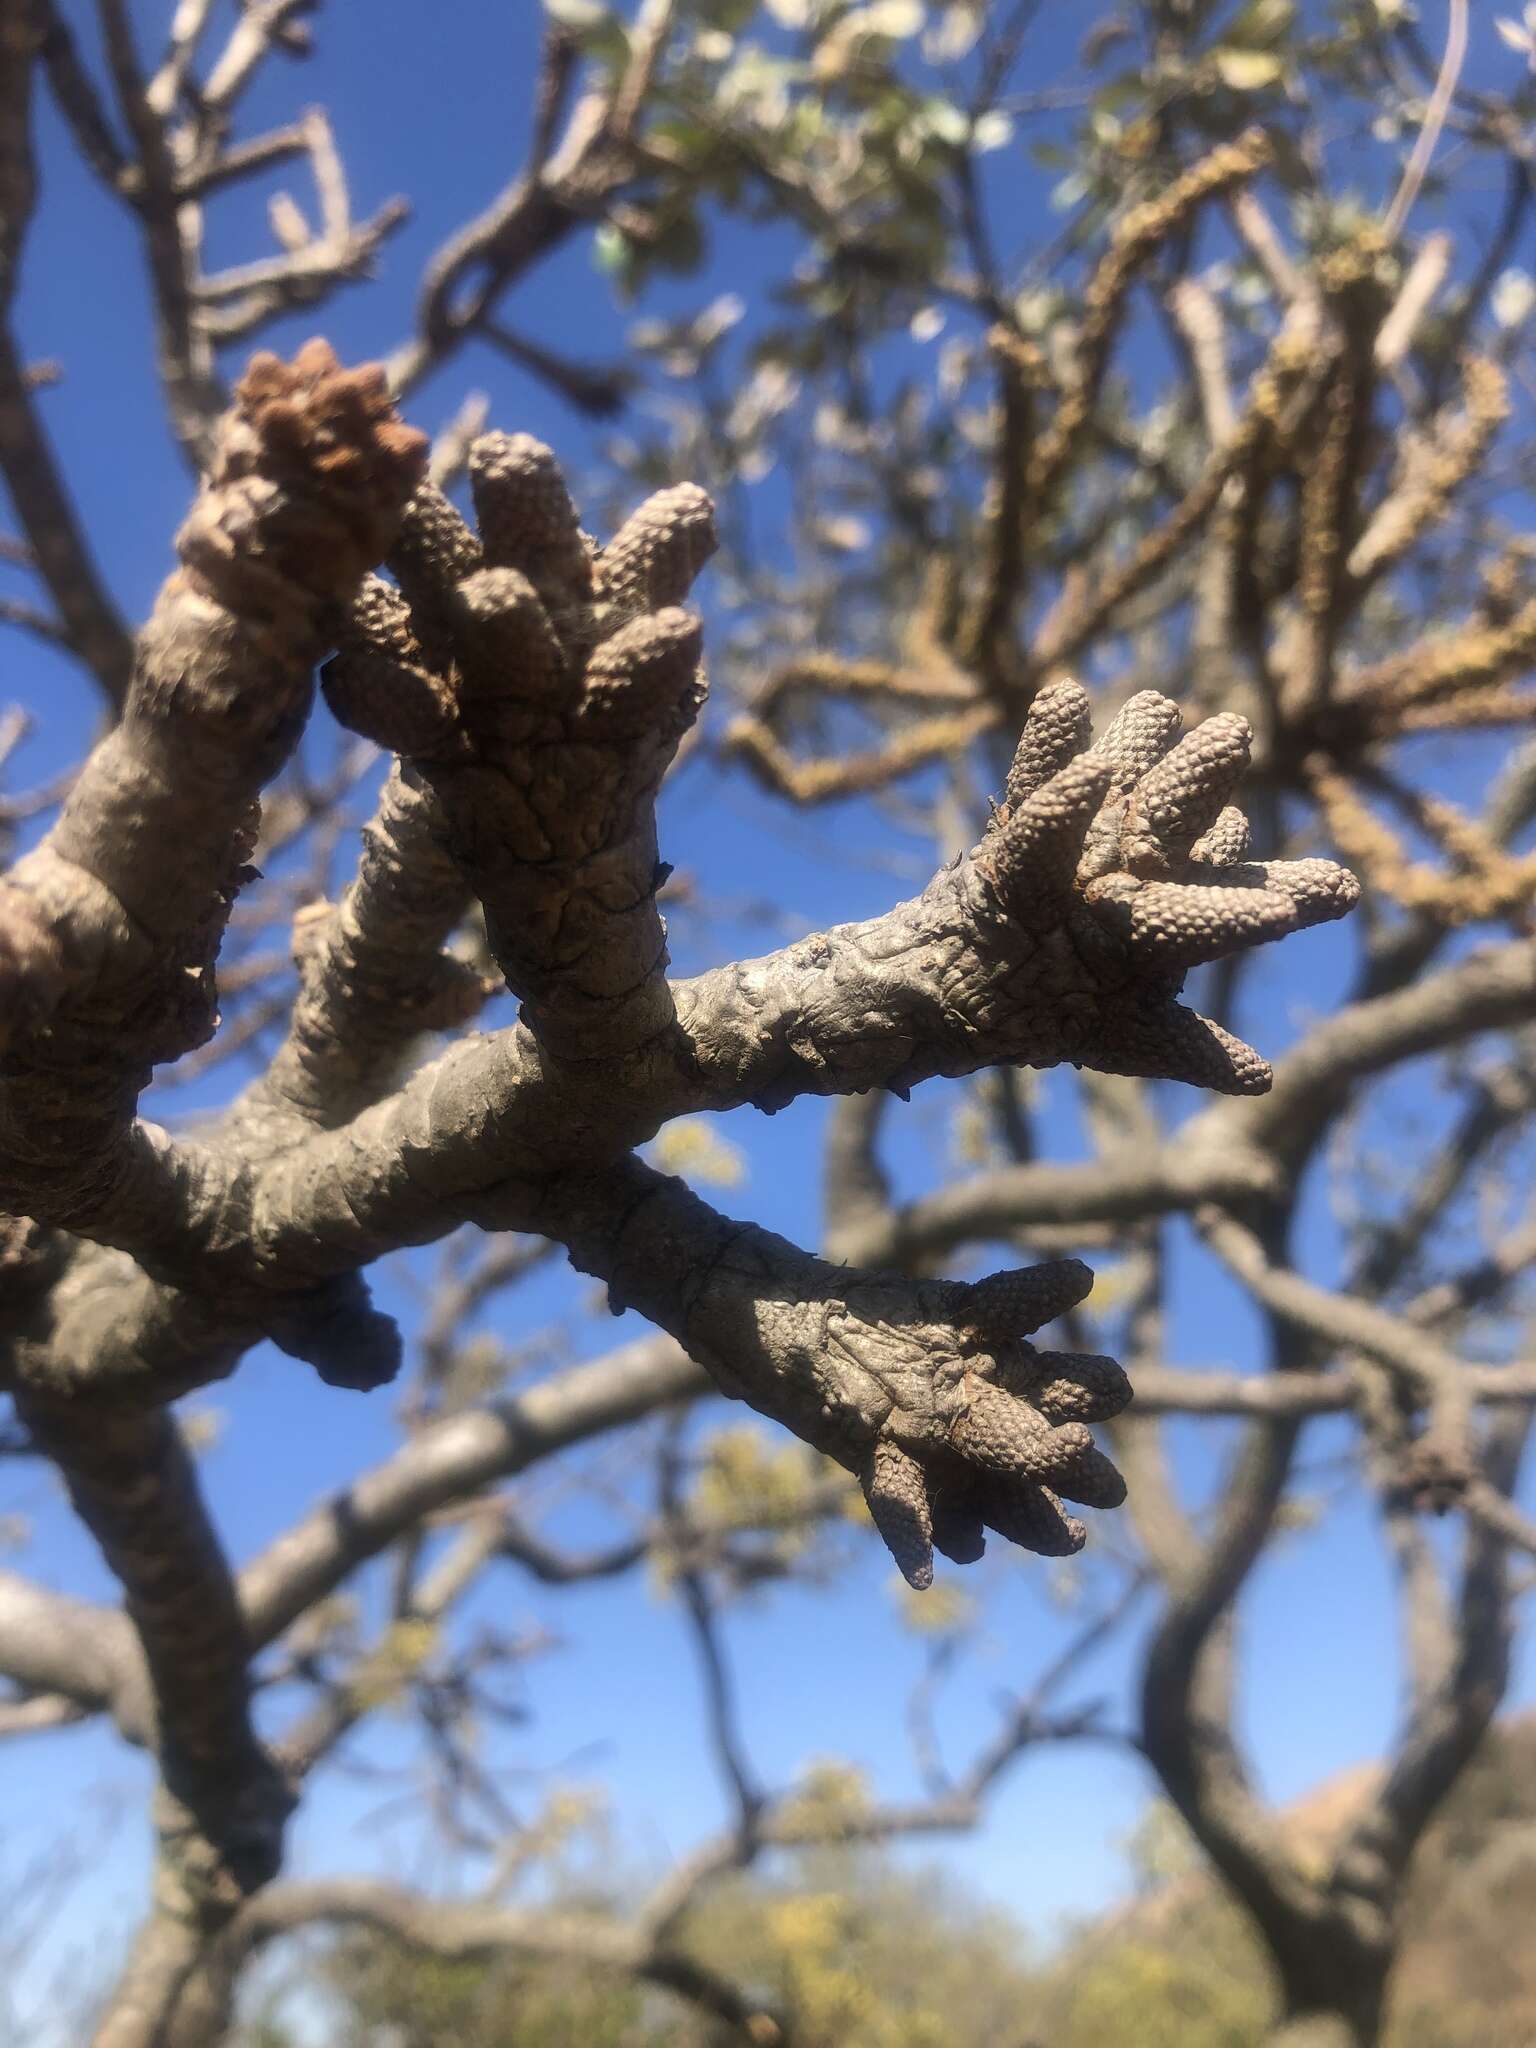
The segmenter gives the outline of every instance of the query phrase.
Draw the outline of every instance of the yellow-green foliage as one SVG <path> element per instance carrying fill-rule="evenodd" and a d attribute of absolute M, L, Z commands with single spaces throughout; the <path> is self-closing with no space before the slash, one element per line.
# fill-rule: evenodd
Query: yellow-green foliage
<path fill-rule="evenodd" d="M 748 1175 L 745 1154 L 723 1136 L 705 1118 L 681 1118 L 668 1125 L 650 1147 L 650 1158 L 661 1170 L 704 1185 L 728 1187 L 741 1185 Z"/>
<path fill-rule="evenodd" d="M 403 2048 L 579 2048 L 628 2048 L 629 2043 L 662 2041 L 662 2035 L 637 2032 L 645 2002 L 643 1994 L 617 1977 L 555 1964 L 533 1963 L 495 1966 L 417 1957 L 364 1936 L 340 1943 L 323 1967 L 337 2000 L 335 2028 L 325 2035 L 330 2048 L 370 2048 L 385 2038 Z M 281 2035 L 268 2034 L 275 2048 L 288 2048 Z"/>
<path fill-rule="evenodd" d="M 950 1580 L 939 1582 L 921 1594 L 902 1584 L 898 1589 L 897 1598 L 903 1624 L 915 1633 L 932 1637 L 960 1635 L 973 1626 L 976 1616 L 976 1601 L 964 1588 Z"/>
<path fill-rule="evenodd" d="M 439 1636 L 435 1625 L 428 1620 L 416 1619 L 394 1622 L 375 1651 L 363 1663 L 350 1683 L 353 1698 L 360 1708 L 373 1709 L 397 1699 L 433 1653 Z"/>
<path fill-rule="evenodd" d="M 1152 1807 L 1129 1844 L 1139 1897 L 1086 1927 L 1048 1963 L 1032 1961 L 1022 1930 L 1004 1914 L 977 1904 L 944 1872 L 910 1870 L 882 1852 L 821 1848 L 781 1857 L 771 1875 L 746 1875 L 718 1889 L 681 1930 L 684 1948 L 793 2016 L 795 2048 L 1263 2048 L 1275 2011 L 1261 1948 L 1238 1909 L 1217 1890 L 1170 1810 Z M 1407 1902 L 1404 1948 L 1382 2048 L 1531 2048 L 1536 2031 L 1536 1735 L 1535 1718 L 1502 1733 L 1466 1777 L 1428 1839 Z M 402 2048 L 727 2048 L 713 2022 L 661 1996 L 573 1966 L 516 1962 L 450 1965 L 416 1959 L 374 1938 L 351 1937 L 310 1968 L 337 1996 L 337 2018 L 327 2048 L 361 2048 L 387 2035 Z M 806 1772 L 794 1812 L 820 1824 L 863 1811 L 871 1794 L 856 1769 L 829 1761 Z M 1309 1800 L 1293 1817 L 1297 1851 L 1320 1852 L 1327 1833 L 1347 1822 L 1367 1773 Z M 239 2048 L 297 2048 L 269 2016 L 239 2036 Z"/>
<path fill-rule="evenodd" d="M 1459 1785 L 1425 1842 L 1408 1892 L 1401 1961 L 1393 1981 L 1383 2048 L 1530 2048 L 1536 2041 L 1536 1948 L 1529 1931 L 1536 1918 L 1536 1720 L 1525 1719 L 1497 1735 Z M 1037 2035 L 1052 2048 L 1099 2048 L 1123 2041 L 1137 2048 L 1261 2048 L 1274 2012 L 1269 1977 L 1260 1946 L 1242 1915 L 1201 1871 L 1197 1853 L 1167 1809 L 1158 1807 L 1138 1833 L 1132 1849 L 1149 1889 L 1139 1903 L 1083 1931 L 1050 1972 Z M 1346 1783 L 1303 1803 L 1293 1819 L 1294 1848 L 1304 1862 L 1317 1858 L 1332 1828 L 1347 1823 L 1353 1803 Z"/>
<path fill-rule="evenodd" d="M 813 1762 L 802 1775 L 800 1784 L 781 1817 L 781 1826 L 789 1833 L 797 1831 L 824 1840 L 849 1828 L 868 1813 L 873 1802 L 870 1786 L 860 1769 L 838 1760 Z"/>
<path fill-rule="evenodd" d="M 1101 1927 L 1074 1948 L 1041 2008 L 1048 2019 L 1040 2035 L 1055 2048 L 1104 2048 L 1107 2043 L 1134 2043 L 1136 2048 L 1258 2048 L 1268 2029 L 1272 2000 L 1259 1950 L 1236 1908 L 1202 1888 L 1194 1898 L 1138 1928 L 1134 1921 L 1121 1930 Z"/>
<path fill-rule="evenodd" d="M 1006 1916 L 975 1903 L 944 1873 L 904 1871 L 884 1857 L 824 1850 L 799 1859 L 792 1873 L 776 1887 L 745 1881 L 723 1892 L 689 1927 L 690 1938 L 701 1954 L 733 1957 L 744 1980 L 764 1987 L 794 2018 L 796 2048 L 1011 2048 L 1030 2037 L 1031 1983 L 1021 1931 Z M 696 2037 L 681 2033 L 663 2038 L 691 2044 Z"/>
<path fill-rule="evenodd" d="M 684 1930 L 684 1946 L 795 2014 L 794 2048 L 1011 2048 L 1030 2039 L 1031 1982 L 1020 1932 L 1004 1915 L 975 1904 L 942 1873 L 903 1871 L 884 1858 L 821 1850 L 796 1857 L 779 1882 L 745 1878 L 721 1888 Z M 386 2038 L 401 2048 L 734 2048 L 736 2039 L 689 2007 L 572 1964 L 511 1962 L 447 1964 L 413 1957 L 385 1940 L 349 1936 L 308 1968 L 304 2004 L 319 1980 L 334 2000 L 326 2048 L 366 2048 Z M 298 2048 L 270 2014 L 238 2036 L 240 2048 Z M 811 1773 L 807 1793 L 847 1795 L 852 1774 L 840 1767 Z"/>
<path fill-rule="evenodd" d="M 708 1439 L 692 1502 L 700 1515 L 719 1522 L 791 1519 L 820 1475 L 821 1461 L 812 1451 L 777 1431 L 772 1436 L 752 1424 L 722 1428 Z"/>

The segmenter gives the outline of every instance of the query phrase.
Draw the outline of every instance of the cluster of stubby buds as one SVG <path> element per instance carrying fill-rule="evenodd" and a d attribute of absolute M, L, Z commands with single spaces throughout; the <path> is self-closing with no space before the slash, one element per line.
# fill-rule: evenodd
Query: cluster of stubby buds
<path fill-rule="evenodd" d="M 700 671 L 701 626 L 681 603 L 717 543 L 709 495 L 689 483 L 655 494 L 602 549 L 584 534 L 554 454 L 531 436 L 488 433 L 470 448 L 469 472 L 478 530 L 473 533 L 440 491 L 424 485 L 411 500 L 389 561 L 396 583 L 367 578 L 325 676 L 326 697 L 343 722 L 412 759 L 462 760 L 487 743 L 535 744 L 577 721 L 597 732 L 622 724 L 638 739 L 661 721 L 698 709 L 675 702 Z"/>
<path fill-rule="evenodd" d="M 921 1408 L 893 1408 L 868 1454 L 860 1475 L 873 1521 L 908 1583 L 920 1590 L 932 1583 L 934 1548 L 959 1564 L 981 1557 L 988 1528 L 1034 1553 L 1060 1557 L 1078 1551 L 1087 1539 L 1084 1523 L 1064 1510 L 1063 1500 L 1098 1509 L 1116 1508 L 1125 1499 L 1125 1484 L 1111 1461 L 1096 1447 L 1089 1425 L 1117 1417 L 1132 1400 L 1132 1385 L 1121 1367 L 1110 1357 L 1037 1350 L 1025 1338 L 1084 1300 L 1094 1284 L 1090 1269 L 1073 1259 L 995 1274 L 975 1284 L 936 1283 L 935 1323 L 922 1333 L 924 1366 Z"/>
<path fill-rule="evenodd" d="M 366 578 L 323 678 L 327 699 L 340 721 L 398 752 L 437 798 L 445 837 L 484 911 L 492 952 L 528 1023 L 557 1055 L 577 1060 L 627 1053 L 667 1025 L 664 930 L 653 899 L 664 873 L 657 854 L 653 804 L 663 776 L 705 697 L 700 621 L 680 604 L 716 544 L 712 502 L 689 484 L 657 493 L 601 548 L 584 532 L 552 452 L 530 436 L 489 433 L 472 444 L 468 469 L 479 531 L 473 531 L 439 490 L 425 484 L 409 502 L 387 562 L 395 581 Z"/>
<path fill-rule="evenodd" d="M 1177 1079 L 1238 1094 L 1267 1089 L 1270 1069 L 1252 1048 L 1176 1000 L 1188 969 L 1346 913 L 1359 896 L 1354 878 L 1329 860 L 1249 861 L 1247 820 L 1229 801 L 1248 764 L 1250 733 L 1244 718 L 1220 713 L 1184 735 L 1178 705 L 1152 691 L 1133 696 L 1095 742 L 1087 693 L 1066 679 L 1043 690 L 1032 704 L 1000 805 L 979 845 L 907 909 L 916 932 L 939 934 L 932 958 L 951 975 L 945 991 L 976 981 L 981 995 L 964 999 L 967 1025 L 1000 1057 L 1075 1061 L 1104 1072 Z M 1087 1267 L 1071 1260 L 995 1275 L 976 1284 L 917 1282 L 917 1298 L 893 1305 L 875 1274 L 845 1275 L 826 1341 L 855 1366 L 865 1397 L 855 1403 L 858 1427 L 827 1446 L 858 1474 L 880 1534 L 912 1586 L 930 1583 L 934 1548 L 962 1563 L 980 1556 L 986 1527 L 1033 1551 L 1060 1556 L 1082 1547 L 1085 1528 L 1061 1503 L 1113 1508 L 1125 1497 L 1121 1476 L 1095 1445 L 1088 1425 L 1113 1419 L 1132 1399 L 1128 1377 L 1111 1359 L 1036 1350 L 1025 1337 L 1083 1301 L 1093 1283 Z"/>
<path fill-rule="evenodd" d="M 716 542 L 709 498 L 691 484 L 657 493 L 602 547 L 584 532 L 552 453 L 530 437 L 487 434 L 472 446 L 469 468 L 477 531 L 429 484 L 415 492 L 386 561 L 394 580 L 366 577 L 323 678 L 328 701 L 342 721 L 400 753 L 437 799 L 443 833 L 484 909 L 490 945 L 530 1027 L 558 1061 L 627 1053 L 671 1026 L 653 811 L 661 777 L 704 699 L 700 623 L 681 603 Z M 1045 1066 L 1059 1061 L 1246 1094 L 1269 1086 L 1269 1070 L 1257 1052 L 1176 1000 L 1188 969 L 1344 913 L 1358 895 L 1352 876 L 1326 860 L 1251 862 L 1246 821 L 1231 800 L 1250 758 L 1247 722 L 1221 713 L 1184 735 L 1178 705 L 1151 691 L 1131 697 L 1096 741 L 1086 691 L 1063 678 L 1036 694 L 1000 802 L 978 846 L 877 926 L 830 933 L 786 950 L 784 971 L 802 976 L 806 1045 L 840 1046 L 851 1002 L 855 1060 L 888 1040 L 899 1053 L 866 1074 L 841 1070 L 840 1086 L 890 1085 L 1006 1060 Z M 737 1389 L 856 1471 L 878 1528 L 912 1585 L 929 1583 L 934 1547 L 960 1562 L 979 1556 L 985 1527 L 1046 1555 L 1077 1550 L 1086 1532 L 1061 1503 L 1114 1507 L 1125 1489 L 1089 1431 L 1127 1405 L 1130 1383 L 1112 1360 L 1035 1350 L 1024 1337 L 1081 1301 L 1092 1284 L 1086 1267 L 1069 1260 L 968 1285 L 845 1272 L 792 1286 L 809 1320 L 789 1342 L 795 1365 Z M 772 1107 L 815 1077 L 792 1071 L 750 1098 Z"/>

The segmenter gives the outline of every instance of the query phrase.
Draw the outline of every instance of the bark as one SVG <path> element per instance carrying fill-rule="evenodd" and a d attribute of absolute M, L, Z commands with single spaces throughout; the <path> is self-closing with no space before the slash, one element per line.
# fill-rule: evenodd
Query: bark
<path fill-rule="evenodd" d="M 908 904 L 685 983 L 668 979 L 654 807 L 661 780 L 704 697 L 697 623 L 681 604 L 714 542 L 709 500 L 689 486 L 658 494 L 601 547 L 583 533 L 552 455 L 527 437 L 482 436 L 469 451 L 477 531 L 420 477 L 423 443 L 393 419 L 376 373 L 346 373 L 316 344 L 289 366 L 260 358 L 238 393 L 137 661 L 122 721 L 93 753 L 56 827 L 0 886 L 0 1200 L 21 1217 L 4 1254 L 17 1283 L 0 1326 L 0 1370 L 124 1587 L 132 1637 L 105 1627 L 95 1664 L 50 1668 L 23 1614 L 17 1644 L 70 1708 L 106 1705 L 161 1761 L 156 1903 L 100 2035 L 115 2048 L 160 2041 L 214 1941 L 277 1868 L 290 1787 L 251 1732 L 250 1658 L 363 1560 L 464 1490 L 698 1384 L 697 1366 L 857 1474 L 881 1536 L 914 1586 L 929 1583 L 934 1546 L 961 1562 L 981 1553 L 984 1527 L 1049 1555 L 1077 1549 L 1087 1532 L 1061 1501 L 1113 1508 L 1124 1486 L 1090 1434 L 1131 1392 L 1112 1360 L 1033 1348 L 1025 1337 L 1081 1300 L 1091 1278 L 1070 1259 L 963 1285 L 835 1266 L 716 1212 L 630 1155 L 677 1114 L 911 1085 L 1007 1061 L 1179 1079 L 1240 1096 L 1269 1087 L 1263 1059 L 1176 1000 L 1188 969 L 1346 912 L 1355 884 L 1327 861 L 1251 862 L 1233 795 L 1249 756 L 1244 721 L 1219 715 L 1182 738 L 1176 707 L 1144 692 L 1090 745 L 1087 696 L 1068 682 L 1038 693 L 999 807 L 981 841 Z M 234 1579 L 164 1403 L 224 1373 L 264 1334 L 344 1386 L 376 1386 L 398 1363 L 397 1333 L 369 1304 L 362 1269 L 385 1252 L 471 1221 L 554 1240 L 681 1344 L 578 1373 L 507 1408 L 433 1429 Z M 151 1066 L 198 1046 L 216 1026 L 215 954 L 253 846 L 260 789 L 293 749 L 310 706 L 312 664 L 332 644 L 324 689 L 339 717 L 400 753 L 348 895 L 300 921 L 300 993 L 278 1058 L 211 1134 L 176 1141 L 135 1114 Z M 486 992 L 444 949 L 472 901 L 522 1020 L 399 1080 L 424 1029 L 462 1021 Z M 666 1983 L 693 1966 L 649 1951 L 625 1965 Z"/>

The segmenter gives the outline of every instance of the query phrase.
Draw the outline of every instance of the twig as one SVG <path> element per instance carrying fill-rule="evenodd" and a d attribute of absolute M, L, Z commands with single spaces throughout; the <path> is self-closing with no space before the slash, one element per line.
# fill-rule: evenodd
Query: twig
<path fill-rule="evenodd" d="M 1447 39 L 1441 65 L 1420 131 L 1394 198 L 1383 219 L 1383 231 L 1389 240 L 1397 239 L 1422 185 L 1447 116 L 1467 51 L 1469 10 L 1466 0 L 1448 0 Z"/>

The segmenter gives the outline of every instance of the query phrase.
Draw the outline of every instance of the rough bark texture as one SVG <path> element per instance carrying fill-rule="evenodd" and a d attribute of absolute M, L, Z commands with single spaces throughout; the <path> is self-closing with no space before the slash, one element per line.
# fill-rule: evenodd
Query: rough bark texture
<path fill-rule="evenodd" d="M 344 372 L 319 342 L 287 366 L 268 356 L 253 363 L 222 433 L 217 458 L 177 542 L 181 560 L 140 640 L 124 717 L 92 755 L 52 832 L 0 885 L 0 1156 L 5 1206 L 147 1252 L 176 1230 L 159 1181 L 161 1134 L 135 1121 L 136 1101 L 154 1063 L 178 1057 L 212 1034 L 218 1015 L 213 962 L 255 836 L 258 793 L 296 743 L 311 704 L 313 668 L 345 598 L 386 542 L 425 457 L 423 439 L 396 421 L 376 372 Z M 59 1384 L 19 1405 L 36 1441 L 61 1467 L 73 1501 L 124 1587 L 127 1611 L 144 1646 L 162 1776 L 161 1875 L 192 1912 L 225 1911 L 278 1870 L 289 1791 L 250 1727 L 249 1642 L 224 1560 L 175 1426 L 163 1408 L 103 1414 Z M 57 1253 L 35 1236 L 18 1246 L 21 1274 Z"/>
<path fill-rule="evenodd" d="M 123 720 L 94 753 L 56 827 L 0 887 L 0 974 L 7 994 L 0 1102 L 0 1195 L 11 1212 L 2 1368 L 38 1447 L 54 1457 L 122 1586 L 135 1642 L 106 1632 L 105 1669 L 74 1673 L 73 1701 L 106 1705 L 162 1762 L 158 1899 L 100 2039 L 115 2047 L 160 2040 L 216 1931 L 278 1867 L 290 1788 L 250 1729 L 250 1656 L 341 1573 L 466 1480 L 463 1455 L 416 1444 L 402 1509 L 382 1474 L 375 1504 L 351 1503 L 348 1542 L 296 1532 L 280 1558 L 232 1580 L 165 1402 L 228 1371 L 265 1334 L 342 1385 L 374 1386 L 394 1369 L 399 1340 L 369 1303 L 361 1272 L 382 1253 L 472 1221 L 549 1237 L 667 1331 L 714 1379 L 857 1474 L 876 1526 L 914 1587 L 930 1583 L 934 1547 L 961 1563 L 980 1555 L 984 1527 L 1047 1555 L 1078 1549 L 1086 1533 L 1062 1501 L 1112 1509 L 1125 1488 L 1090 1433 L 1131 1398 L 1118 1365 L 1025 1341 L 1080 1301 L 1092 1278 L 1072 1259 L 960 1284 L 830 1265 L 754 1227 L 731 1222 L 630 1155 L 678 1114 L 913 1084 L 1006 1061 L 1172 1078 L 1243 1096 L 1270 1086 L 1262 1058 L 1176 1001 L 1187 970 L 1347 911 L 1354 883 L 1326 861 L 1252 863 L 1232 796 L 1248 759 L 1245 722 L 1220 715 L 1181 738 L 1178 709 L 1152 692 L 1133 698 L 1096 743 L 1083 691 L 1062 681 L 1035 697 L 1002 801 L 978 846 L 889 913 L 675 985 L 668 979 L 654 807 L 662 776 L 703 699 L 699 625 L 681 604 L 714 543 L 709 500 L 689 486 L 660 493 L 601 547 L 583 533 L 551 453 L 526 437 L 482 436 L 469 452 L 478 533 L 421 477 L 422 441 L 394 420 L 375 372 L 345 372 L 316 344 L 289 366 L 259 358 L 223 425 L 171 579 L 141 640 Z M 325 695 L 339 718 L 399 753 L 346 897 L 305 913 L 296 936 L 301 985 L 283 1048 L 215 1131 L 180 1141 L 135 1117 L 150 1066 L 190 1051 L 215 1028 L 218 942 L 256 840 L 259 791 L 294 747 L 310 705 L 312 664 L 331 645 Z M 421 1036 L 472 1016 L 486 984 L 443 949 L 472 901 L 522 1020 L 405 1074 Z M 600 1419 L 639 1411 L 693 1370 L 673 1352 L 595 1401 Z M 516 1433 L 476 1455 L 503 1473 L 527 1453 Z M 651 1975 L 682 1966 L 647 1949 Z"/>

